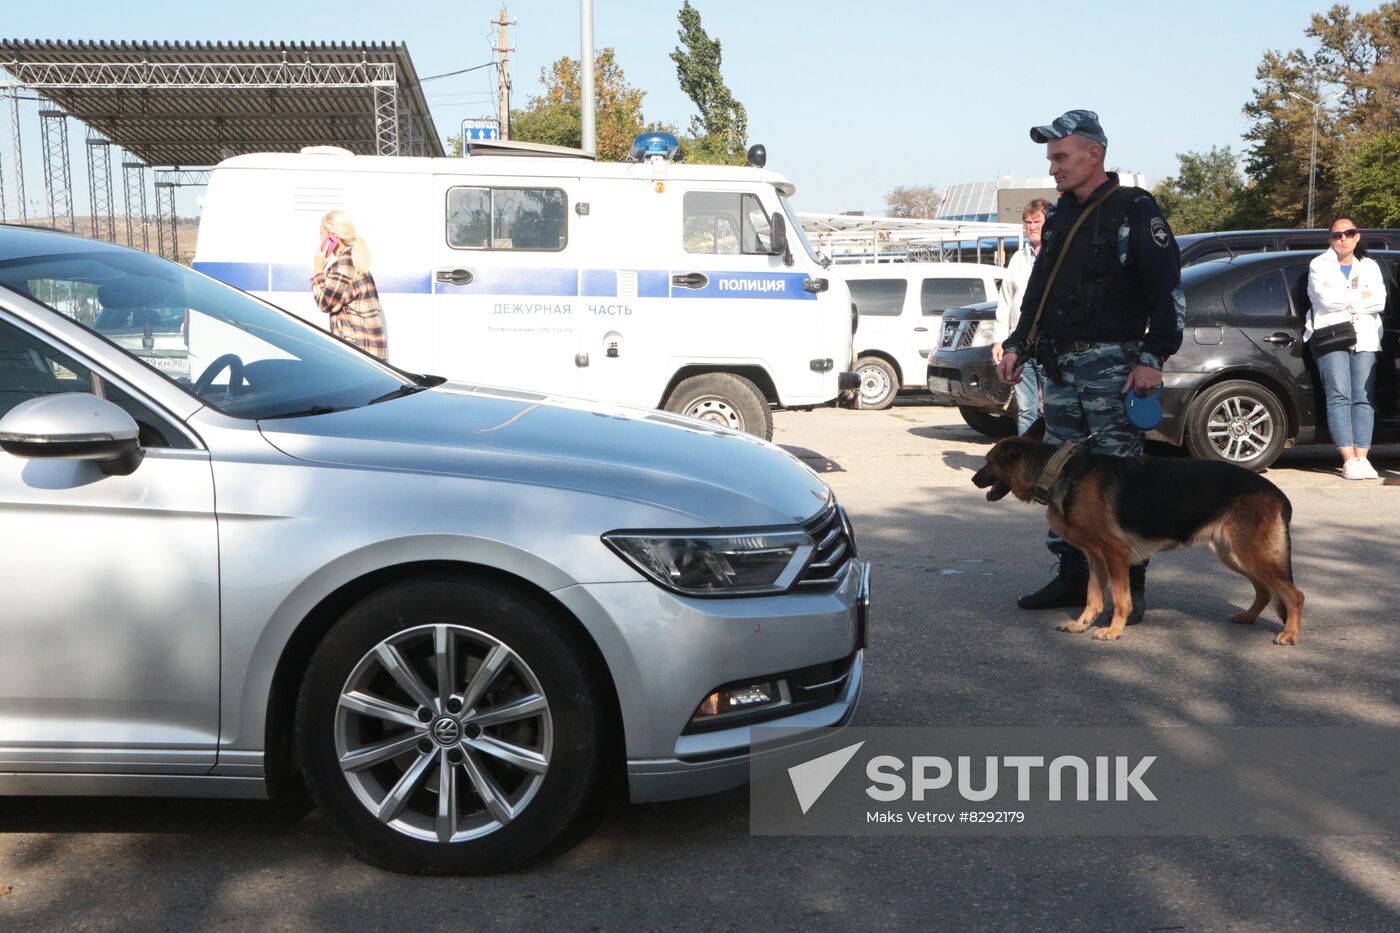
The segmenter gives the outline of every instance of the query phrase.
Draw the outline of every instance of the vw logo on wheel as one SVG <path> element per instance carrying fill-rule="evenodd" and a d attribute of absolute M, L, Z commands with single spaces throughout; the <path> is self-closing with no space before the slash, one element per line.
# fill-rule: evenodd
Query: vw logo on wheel
<path fill-rule="evenodd" d="M 431 731 L 433 739 L 440 745 L 449 746 L 457 744 L 462 736 L 462 730 L 460 724 L 454 719 L 450 717 L 441 717 L 432 724 Z"/>

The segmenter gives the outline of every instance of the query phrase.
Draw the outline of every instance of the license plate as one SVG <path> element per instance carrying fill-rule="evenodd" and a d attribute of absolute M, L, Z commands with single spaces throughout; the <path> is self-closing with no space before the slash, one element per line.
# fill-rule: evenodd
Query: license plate
<path fill-rule="evenodd" d="M 189 363 L 188 358 L 155 356 L 142 358 L 154 368 L 164 373 L 177 376 L 189 374 Z"/>
<path fill-rule="evenodd" d="M 947 378 L 936 376 L 927 376 L 927 382 L 928 388 L 931 392 L 950 393 L 950 382 Z"/>

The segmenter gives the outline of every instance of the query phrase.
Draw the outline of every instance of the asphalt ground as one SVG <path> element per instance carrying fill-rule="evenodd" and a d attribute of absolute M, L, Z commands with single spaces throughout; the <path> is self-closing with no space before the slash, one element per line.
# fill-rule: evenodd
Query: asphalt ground
<path fill-rule="evenodd" d="M 751 837 L 746 789 L 666 804 L 612 806 L 580 845 L 527 870 L 485 879 L 425 879 L 384 873 L 355 861 L 320 814 L 287 816 L 253 802 L 44 798 L 0 800 L 0 930 L 114 930 L 649 929 L 1388 930 L 1400 929 L 1400 848 L 1395 837 Z M 1289 451 L 1267 475 L 1293 499 L 1294 571 L 1308 598 L 1300 646 L 1275 647 L 1272 616 L 1246 628 L 1226 622 L 1250 597 L 1249 586 L 1202 548 L 1157 556 L 1151 565 L 1148 620 L 1112 644 L 1054 630 L 1069 611 L 1029 613 L 1015 609 L 1014 598 L 1047 580 L 1053 562 L 1042 546 L 1043 514 L 1009 499 L 990 504 L 969 482 L 990 442 L 964 426 L 955 411 L 904 400 L 884 413 L 829 410 L 777 414 L 775 440 L 823 474 L 853 515 L 863 557 L 875 563 L 875 604 L 858 725 L 1400 725 L 1400 648 L 1397 643 L 1400 488 L 1343 481 L 1325 448 Z M 1400 446 L 1372 454 L 1383 474 L 1400 475 Z"/>

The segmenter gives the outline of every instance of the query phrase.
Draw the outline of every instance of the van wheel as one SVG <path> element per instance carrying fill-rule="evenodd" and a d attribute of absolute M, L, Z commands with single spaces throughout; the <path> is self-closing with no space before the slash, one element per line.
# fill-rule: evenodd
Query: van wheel
<path fill-rule="evenodd" d="M 859 408 L 866 410 L 881 410 L 889 408 L 893 403 L 899 387 L 899 382 L 893 366 L 887 361 L 879 357 L 865 355 L 857 360 L 855 368 L 860 380 L 858 392 Z"/>
<path fill-rule="evenodd" d="M 966 424 L 978 432 L 988 437 L 999 438 L 1009 437 L 1017 433 L 1017 424 L 1013 405 L 1006 414 L 968 406 L 958 406 L 959 411 Z"/>
<path fill-rule="evenodd" d="M 1256 471 L 1264 470 L 1277 459 L 1283 449 L 1288 431 L 1288 421 L 1282 404 L 1272 391 L 1256 383 L 1243 380 L 1230 380 L 1210 387 L 1192 402 L 1187 416 L 1185 436 L 1188 449 L 1196 458 L 1228 462 Z"/>
<path fill-rule="evenodd" d="M 335 624 L 313 654 L 299 693 L 295 731 L 299 753 L 312 795 L 364 860 L 395 871 L 436 874 L 486 874 L 512 869 L 560 840 L 590 804 L 601 783 L 606 729 L 597 681 L 576 636 L 540 601 L 497 583 L 439 575 L 406 580 L 364 598 Z"/>
<path fill-rule="evenodd" d="M 668 397 L 664 406 L 665 410 L 695 418 L 771 440 L 773 435 L 772 413 L 768 402 L 756 385 L 747 378 L 731 373 L 706 373 L 685 379 L 677 385 Z"/>

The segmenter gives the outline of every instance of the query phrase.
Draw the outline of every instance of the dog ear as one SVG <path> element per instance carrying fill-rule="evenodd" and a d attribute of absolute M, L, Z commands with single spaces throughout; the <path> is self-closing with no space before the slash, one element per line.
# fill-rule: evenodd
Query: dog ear
<path fill-rule="evenodd" d="M 1035 441 L 1043 441 L 1046 429 L 1046 423 L 1044 417 L 1039 417 L 1032 425 L 1022 436 Z"/>

